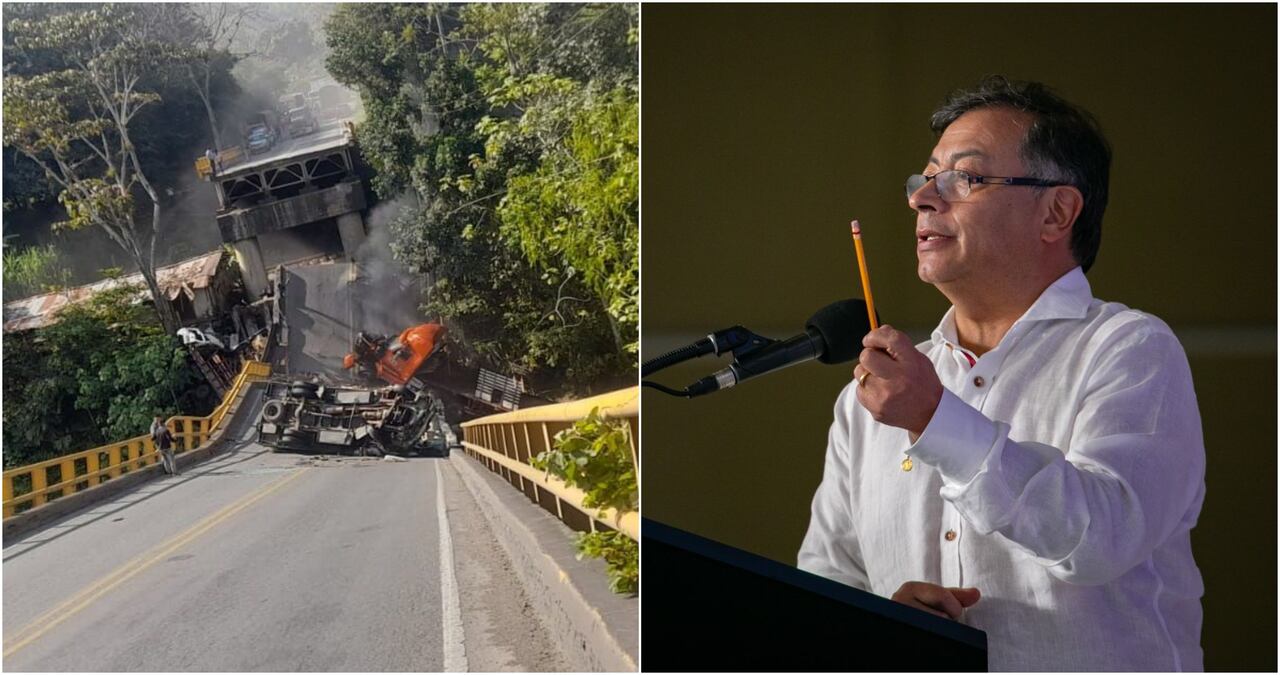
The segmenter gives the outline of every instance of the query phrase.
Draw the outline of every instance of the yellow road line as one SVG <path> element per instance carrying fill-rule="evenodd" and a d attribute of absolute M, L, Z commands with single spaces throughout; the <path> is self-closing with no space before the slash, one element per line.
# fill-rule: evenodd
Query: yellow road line
<path fill-rule="evenodd" d="M 39 638 L 58 625 L 73 616 L 116 587 L 135 576 L 224 521 L 290 482 L 308 470 L 304 468 L 265 486 L 215 513 L 147 553 L 126 563 L 98 581 L 85 588 L 67 600 L 42 615 L 14 634 L 13 638 L 5 643 L 3 657 L 7 657 Z"/>

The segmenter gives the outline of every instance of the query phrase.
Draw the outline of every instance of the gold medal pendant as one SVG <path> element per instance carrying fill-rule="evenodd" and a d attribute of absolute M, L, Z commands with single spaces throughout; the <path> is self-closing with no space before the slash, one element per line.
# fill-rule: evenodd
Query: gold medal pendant
<path fill-rule="evenodd" d="M 904 472 L 908 472 L 912 470 L 913 464 L 911 458 L 907 457 L 901 462 L 901 467 Z"/>

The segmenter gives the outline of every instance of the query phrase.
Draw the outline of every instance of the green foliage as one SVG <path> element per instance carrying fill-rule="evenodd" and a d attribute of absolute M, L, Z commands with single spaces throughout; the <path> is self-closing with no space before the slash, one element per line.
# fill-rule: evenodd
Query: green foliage
<path fill-rule="evenodd" d="M 591 508 L 611 508 L 621 511 L 635 510 L 638 505 L 638 486 L 630 447 L 629 428 L 624 422 L 610 421 L 600 416 L 598 408 L 593 408 L 589 415 L 555 436 L 553 448 L 542 452 L 531 460 L 531 464 L 564 480 L 569 485 L 585 491 L 584 506 Z"/>
<path fill-rule="evenodd" d="M 62 264 L 61 257 L 56 247 L 51 245 L 14 250 L 6 249 L 3 254 L 3 268 L 4 298 L 6 302 L 16 299 L 61 288 L 69 284 L 71 276 L 70 270 Z"/>
<path fill-rule="evenodd" d="M 638 592 L 639 574 L 639 552 L 637 542 L 621 532 L 609 531 L 605 532 L 582 533 L 578 538 L 577 547 L 579 551 L 579 560 L 583 557 L 601 558 L 606 561 L 611 591 L 621 594 L 632 594 Z"/>
<path fill-rule="evenodd" d="M 357 131 L 363 157 L 375 172 L 374 189 L 385 199 L 413 191 L 416 205 L 392 223 L 393 251 L 402 264 L 426 276 L 423 311 L 444 318 L 466 359 L 526 375 L 567 393 L 627 382 L 636 366 L 638 275 L 638 162 L 637 69 L 634 6 L 521 4 L 411 5 L 359 4 L 339 7 L 326 24 L 329 72 L 361 93 L 367 118 Z"/>
<path fill-rule="evenodd" d="M 555 436 L 553 448 L 542 452 L 530 460 L 533 466 L 561 478 L 568 485 L 585 491 L 583 505 L 588 508 L 615 509 L 618 513 L 639 510 L 639 497 L 637 479 L 630 445 L 629 428 L 626 423 L 606 420 L 600 416 L 598 408 L 593 408 L 588 416 Z M 607 564 L 611 589 L 619 593 L 634 593 L 638 586 L 638 547 L 635 541 L 621 532 L 597 532 L 580 535 L 578 541 L 579 556 L 603 558 Z"/>
<path fill-rule="evenodd" d="M 164 229 L 161 190 L 147 178 L 147 169 L 161 175 L 177 168 L 153 161 L 159 156 L 171 159 L 185 154 L 179 165 L 188 167 L 192 140 L 189 132 L 204 115 L 202 102 L 188 89 L 189 79 L 174 74 L 196 55 L 186 45 L 198 31 L 195 22 L 175 5 L 68 4 L 39 9 L 22 6 L 5 26 L 4 61 L 19 65 L 4 72 L 4 143 L 39 167 L 68 216 L 54 227 L 99 228 L 132 258 L 156 296 L 160 295 L 154 283 L 154 243 Z M 176 330 L 178 320 L 167 304 L 154 306 L 168 330 Z M 189 103 L 184 106 L 164 106 L 165 96 Z"/>
<path fill-rule="evenodd" d="M 3 430 L 4 466 L 17 466 L 145 433 L 153 416 L 195 412 L 182 394 L 199 380 L 184 351 L 157 323 L 153 313 L 138 301 L 140 288 L 125 285 L 63 310 L 56 325 L 5 337 Z"/>

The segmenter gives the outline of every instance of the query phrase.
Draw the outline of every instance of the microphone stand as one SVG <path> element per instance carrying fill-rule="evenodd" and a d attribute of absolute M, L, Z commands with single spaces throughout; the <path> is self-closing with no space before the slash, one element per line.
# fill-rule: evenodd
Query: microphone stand
<path fill-rule="evenodd" d="M 711 353 L 718 355 L 728 352 L 733 354 L 733 363 L 737 364 L 739 359 L 778 341 L 758 335 L 741 326 L 735 326 L 712 334 L 690 345 L 673 350 L 642 364 L 641 373 L 645 377 L 679 363 Z M 704 378 L 680 390 L 675 390 L 653 381 L 642 380 L 641 385 L 650 387 L 672 396 L 690 398 L 707 393 L 712 390 L 706 386 L 708 378 Z"/>

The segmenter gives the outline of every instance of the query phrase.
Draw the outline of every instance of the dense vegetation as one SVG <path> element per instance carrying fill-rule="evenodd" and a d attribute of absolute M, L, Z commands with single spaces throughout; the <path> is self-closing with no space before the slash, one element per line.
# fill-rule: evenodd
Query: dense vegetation
<path fill-rule="evenodd" d="M 529 375 L 536 385 L 579 393 L 627 384 L 634 376 L 638 339 L 638 114 L 637 8 L 633 5 L 553 4 L 361 4 L 341 6 L 326 22 L 330 73 L 362 94 L 366 117 L 357 131 L 362 154 L 376 172 L 374 187 L 382 199 L 414 195 L 392 226 L 392 250 L 399 261 L 425 277 L 424 311 L 444 318 L 461 345 L 464 358 Z"/>
<path fill-rule="evenodd" d="M 3 363 L 3 456 L 6 469 L 146 433 L 153 415 L 206 414 L 209 407 L 208 393 L 193 385 L 199 378 L 175 338 L 165 333 L 148 306 L 136 303 L 140 287 L 119 287 L 61 311 L 59 322 L 48 327 L 4 336 Z"/>

